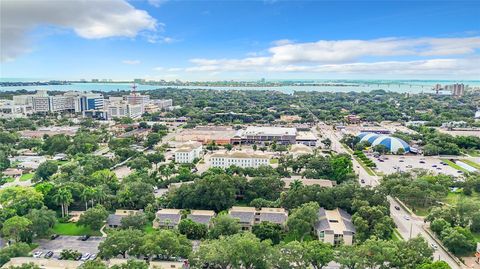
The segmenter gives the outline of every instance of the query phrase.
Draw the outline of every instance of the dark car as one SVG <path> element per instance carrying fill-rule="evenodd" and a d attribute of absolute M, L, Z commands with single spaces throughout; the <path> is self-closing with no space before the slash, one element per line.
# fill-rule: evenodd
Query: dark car
<path fill-rule="evenodd" d="M 363 179 L 361 179 L 361 183 L 365 183 L 365 180 Z"/>
<path fill-rule="evenodd" d="M 79 238 L 81 239 L 79 240 L 86 241 L 90 238 L 90 235 L 85 235 Z"/>
<path fill-rule="evenodd" d="M 58 234 L 54 234 L 52 235 L 51 236 L 51 240 L 54 240 L 60 236 Z"/>
<path fill-rule="evenodd" d="M 52 257 L 54 253 L 52 251 L 48 251 L 45 255 L 44 257 L 47 258 L 47 259 Z"/>
<path fill-rule="evenodd" d="M 397 210 L 400 210 L 400 207 L 399 206 L 395 206 L 393 207 Z"/>
<path fill-rule="evenodd" d="M 421 161 L 423 160 L 419 161 L 419 163 L 424 164 L 425 162 L 426 161 Z"/>
<path fill-rule="evenodd" d="M 78 255 L 75 259 L 77 261 L 79 261 L 81 259 L 83 255 L 82 254 Z"/>

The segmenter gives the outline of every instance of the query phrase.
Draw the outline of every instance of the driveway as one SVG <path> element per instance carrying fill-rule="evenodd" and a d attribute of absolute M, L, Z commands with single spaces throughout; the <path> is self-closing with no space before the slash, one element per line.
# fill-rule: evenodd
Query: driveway
<path fill-rule="evenodd" d="M 98 237 L 91 237 L 86 241 L 81 241 L 79 236 L 61 236 L 54 240 L 46 239 L 41 239 L 35 242 L 40 245 L 32 252 L 38 251 L 42 251 L 44 255 L 48 251 L 53 251 L 54 253 L 53 258 L 59 258 L 60 252 L 64 249 L 69 249 L 76 250 L 83 254 L 86 253 L 94 254 L 99 252 L 98 249 L 99 244 L 106 238 Z"/>

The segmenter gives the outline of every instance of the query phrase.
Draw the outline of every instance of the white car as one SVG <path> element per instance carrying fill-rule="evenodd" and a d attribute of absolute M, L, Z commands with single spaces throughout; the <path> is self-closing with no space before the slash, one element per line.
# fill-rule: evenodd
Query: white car
<path fill-rule="evenodd" d="M 411 218 L 407 215 L 405 215 L 404 218 L 405 220 L 409 221 L 410 219 Z"/>
<path fill-rule="evenodd" d="M 35 251 L 37 252 L 34 252 L 33 257 L 36 258 L 40 258 L 43 253 L 44 252 L 39 251 Z"/>
<path fill-rule="evenodd" d="M 82 256 L 81 261 L 85 261 L 89 259 L 91 255 L 90 253 L 86 253 Z"/>
<path fill-rule="evenodd" d="M 89 259 L 91 260 L 95 260 L 97 256 L 97 254 L 92 254 Z"/>
<path fill-rule="evenodd" d="M 436 244 L 432 243 L 429 245 L 434 249 L 436 250 L 438 247 Z"/>

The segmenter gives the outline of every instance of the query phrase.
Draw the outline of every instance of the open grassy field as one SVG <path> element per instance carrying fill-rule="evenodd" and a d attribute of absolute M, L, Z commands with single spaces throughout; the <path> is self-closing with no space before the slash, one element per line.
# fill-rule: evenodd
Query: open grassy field
<path fill-rule="evenodd" d="M 34 173 L 26 173 L 28 174 L 24 174 L 20 177 L 20 181 L 26 181 L 32 179 L 34 177 Z"/>
<path fill-rule="evenodd" d="M 443 200 L 443 202 L 448 204 L 453 205 L 457 204 L 460 199 L 466 199 L 468 200 L 480 202 L 480 194 L 476 192 L 473 192 L 471 196 L 467 196 L 461 192 L 450 192 Z"/>
<path fill-rule="evenodd" d="M 82 226 L 78 226 L 74 223 L 57 223 L 53 228 L 53 232 L 60 235 L 66 235 L 77 236 L 86 235 L 99 236 L 101 235 L 100 231 L 93 231 L 88 227 Z"/>

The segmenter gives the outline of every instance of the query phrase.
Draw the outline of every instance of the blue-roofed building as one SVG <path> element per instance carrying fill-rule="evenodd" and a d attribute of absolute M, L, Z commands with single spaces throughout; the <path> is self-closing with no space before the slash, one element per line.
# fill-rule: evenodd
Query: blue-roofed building
<path fill-rule="evenodd" d="M 387 135 L 380 134 L 369 132 L 363 132 L 356 136 L 360 138 L 360 142 L 368 142 L 373 147 L 378 145 L 382 145 L 386 147 L 389 152 L 394 153 L 398 153 L 402 149 L 404 153 L 408 153 L 411 149 L 409 145 L 403 140 L 399 138 L 394 137 Z"/>

